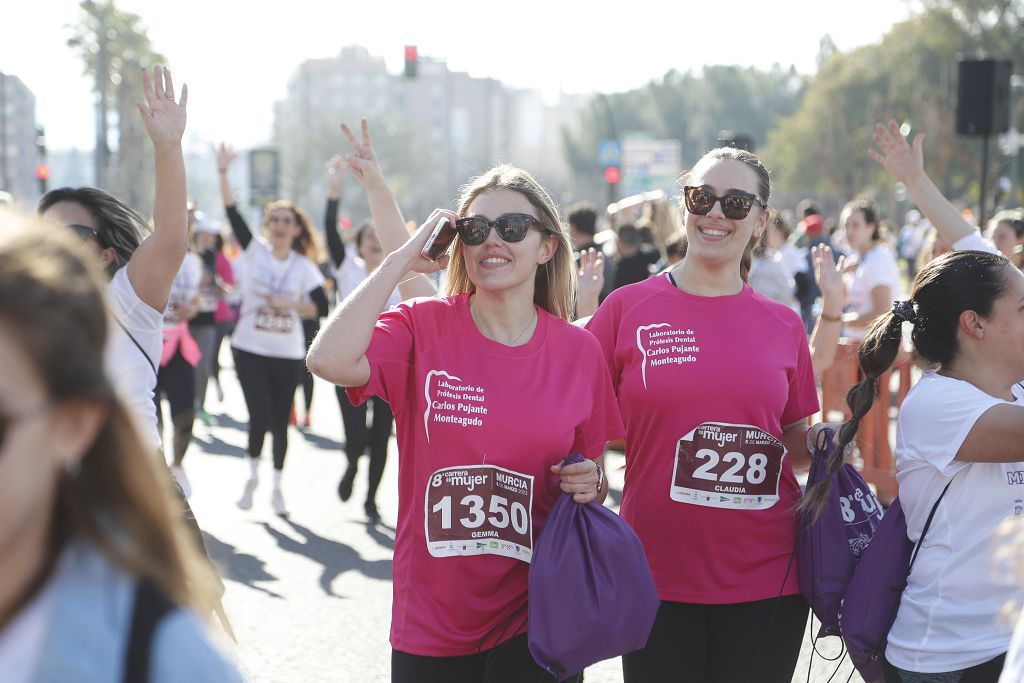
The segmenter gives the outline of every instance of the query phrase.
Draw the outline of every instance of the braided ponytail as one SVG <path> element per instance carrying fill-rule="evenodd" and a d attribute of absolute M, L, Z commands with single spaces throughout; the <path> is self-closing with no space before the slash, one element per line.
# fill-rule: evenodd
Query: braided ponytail
<path fill-rule="evenodd" d="M 832 478 L 842 467 L 847 447 L 854 441 L 860 422 L 870 410 L 879 389 L 879 378 L 891 367 L 898 353 L 902 337 L 902 324 L 905 320 L 902 313 L 907 302 L 894 302 L 894 311 L 887 312 L 873 322 L 858 352 L 858 362 L 864 377 L 849 390 L 846 399 L 852 415 L 840 428 L 834 450 L 828 456 L 826 474 L 820 482 L 806 492 L 798 508 L 803 511 L 811 511 L 815 517 L 821 513 L 829 497 Z"/>

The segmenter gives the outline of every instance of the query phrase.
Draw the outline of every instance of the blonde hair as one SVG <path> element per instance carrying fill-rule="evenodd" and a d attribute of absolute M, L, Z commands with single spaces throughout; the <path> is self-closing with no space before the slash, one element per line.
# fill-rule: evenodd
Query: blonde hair
<path fill-rule="evenodd" d="M 297 205 L 290 200 L 280 199 L 268 203 L 265 208 L 262 227 L 265 232 L 269 227 L 271 218 L 274 212 L 280 209 L 285 209 L 291 212 L 296 223 L 300 229 L 300 234 L 295 237 L 292 246 L 293 250 L 309 259 L 314 263 L 318 264 L 325 260 L 324 253 L 318 234 L 313 228 L 309 216 Z"/>
<path fill-rule="evenodd" d="M 103 367 L 108 327 L 101 272 L 70 231 L 56 229 L 31 219 L 0 211 L 0 316 L 45 386 L 47 394 L 54 403 L 77 402 L 103 406 L 107 413 L 94 441 L 84 454 L 76 471 L 61 476 L 56 489 L 49 550 L 54 557 L 68 538 L 84 537 L 112 562 L 135 577 L 150 579 L 175 603 L 205 611 L 216 602 L 217 585 L 209 564 L 199 553 L 195 541 L 186 534 L 178 504 L 173 503 L 170 477 L 136 431 L 132 416 L 117 397 Z"/>
<path fill-rule="evenodd" d="M 570 321 L 576 292 L 576 270 L 569 235 L 562 225 L 557 207 L 547 192 L 527 171 L 508 164 L 502 164 L 472 179 L 462 188 L 457 210 L 459 216 L 466 216 L 470 205 L 479 196 L 495 190 L 506 190 L 518 193 L 525 197 L 534 208 L 546 234 L 557 241 L 555 253 L 547 262 L 538 266 L 534 283 L 534 302 L 549 313 L 566 321 Z M 460 238 L 453 243 L 445 292 L 448 296 L 475 292 L 476 288 L 470 279 L 466 267 Z"/>

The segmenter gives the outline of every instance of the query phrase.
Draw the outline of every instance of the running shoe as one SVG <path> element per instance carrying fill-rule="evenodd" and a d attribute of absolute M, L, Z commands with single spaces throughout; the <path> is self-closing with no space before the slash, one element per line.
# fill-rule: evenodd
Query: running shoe
<path fill-rule="evenodd" d="M 338 486 L 338 495 L 343 502 L 347 502 L 352 494 L 355 476 L 356 478 L 357 469 L 350 464 L 346 470 Z"/>
<path fill-rule="evenodd" d="M 213 421 L 211 415 L 204 409 L 199 409 L 197 412 L 197 416 L 203 423 L 207 427 L 211 426 Z"/>
<path fill-rule="evenodd" d="M 310 428 L 310 423 L 311 423 L 309 414 L 308 413 L 304 416 L 303 423 L 303 430 L 307 432 Z"/>
<path fill-rule="evenodd" d="M 280 488 L 275 488 L 272 495 L 272 506 L 275 513 L 279 516 L 287 516 L 288 512 L 285 503 L 282 492 Z"/>
<path fill-rule="evenodd" d="M 368 522 L 375 524 L 381 521 L 381 518 L 374 501 L 370 500 L 365 502 L 364 508 Z"/>
<path fill-rule="evenodd" d="M 296 412 L 294 406 L 291 408 L 288 425 L 292 426 L 296 426 L 297 422 L 297 417 Z"/>
<path fill-rule="evenodd" d="M 254 478 L 250 478 L 246 483 L 243 493 L 237 504 L 240 509 L 247 510 L 251 508 L 253 495 L 258 483 L 258 479 Z"/>
<path fill-rule="evenodd" d="M 183 468 L 181 465 L 172 465 L 170 469 L 172 475 L 180 487 L 185 498 L 190 498 L 192 493 L 191 486 Z"/>

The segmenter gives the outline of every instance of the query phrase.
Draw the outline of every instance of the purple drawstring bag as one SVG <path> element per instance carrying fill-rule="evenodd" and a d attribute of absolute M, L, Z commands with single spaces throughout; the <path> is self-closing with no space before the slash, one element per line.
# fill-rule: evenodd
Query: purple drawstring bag
<path fill-rule="evenodd" d="M 547 518 L 537 541 L 529 571 L 528 616 L 528 645 L 534 660 L 559 681 L 568 678 L 594 663 L 640 649 L 646 645 L 660 602 L 640 539 L 623 519 L 600 503 L 577 504 L 570 494 L 562 493 Z M 562 462 L 563 466 L 585 461 L 582 455 L 571 455 Z"/>
<path fill-rule="evenodd" d="M 797 545 L 800 591 L 821 623 L 818 637 L 840 635 L 839 610 L 855 567 L 872 538 L 882 517 L 882 508 L 865 481 L 852 465 L 846 463 L 833 475 L 828 498 L 819 516 L 807 510 L 801 514 Z M 807 484 L 808 490 L 826 477 L 828 460 L 834 452 L 833 429 L 826 428 L 821 432 L 813 454 Z"/>
<path fill-rule="evenodd" d="M 852 662 L 867 683 L 883 680 L 884 654 L 888 633 L 895 619 L 902 592 L 906 584 L 913 545 L 908 538 L 905 518 L 898 496 L 886 511 L 871 543 L 865 551 L 858 567 L 851 580 L 840 611 L 840 621 L 843 638 Z"/>
<path fill-rule="evenodd" d="M 896 618 L 899 606 L 916 554 L 929 528 L 936 510 L 949 487 L 951 480 L 933 505 L 916 546 L 910 541 L 905 517 L 900 500 L 896 498 L 886 511 L 850 582 L 840 610 L 840 623 L 843 639 L 852 662 L 866 683 L 876 683 L 884 680 L 884 657 L 888 634 Z"/>

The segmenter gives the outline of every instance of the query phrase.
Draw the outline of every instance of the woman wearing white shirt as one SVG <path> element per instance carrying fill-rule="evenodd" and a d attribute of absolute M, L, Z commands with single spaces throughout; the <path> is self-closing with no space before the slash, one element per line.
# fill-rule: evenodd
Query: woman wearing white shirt
<path fill-rule="evenodd" d="M 857 199 L 848 203 L 841 212 L 840 222 L 845 228 L 847 241 L 857 256 L 856 268 L 848 277 L 848 311 L 843 318 L 846 334 L 851 340 L 858 341 L 864 338 L 865 328 L 874 320 L 888 310 L 900 287 L 900 273 L 897 260 L 885 241 L 883 228 L 879 223 L 874 206 L 866 199 Z"/>
<path fill-rule="evenodd" d="M 1011 628 L 999 617 L 1004 604 L 1024 600 L 1024 594 L 992 566 L 992 534 L 1004 520 L 1021 514 L 1024 495 L 1024 387 L 1015 382 L 1024 375 L 1024 276 L 1002 256 L 970 250 L 943 254 L 918 273 L 910 300 L 897 302 L 871 326 L 858 354 L 864 377 L 848 394 L 853 417 L 839 431 L 839 442 L 829 468 L 841 466 L 845 447 L 854 440 L 859 422 L 870 409 L 878 389 L 878 378 L 891 366 L 901 345 L 903 323 L 910 323 L 916 353 L 931 369 L 910 391 L 900 409 L 895 450 L 901 497 L 911 541 L 918 542 L 929 513 L 945 489 L 902 596 L 896 621 L 888 635 L 886 682 L 915 683 L 925 681 L 996 682 L 1011 640 Z M 810 490 L 807 505 L 826 499 L 827 485 Z"/>
<path fill-rule="evenodd" d="M 187 86 L 182 87 L 180 101 L 176 102 L 170 71 L 156 66 L 151 79 L 147 72 L 142 74 L 145 103 L 138 106 L 153 147 L 155 163 L 155 188 L 152 233 L 144 216 L 103 190 L 89 187 L 54 189 L 41 198 L 38 211 L 44 218 L 61 223 L 75 232 L 96 256 L 110 279 L 106 289 L 107 305 L 116 323 L 112 330 L 104 359 L 109 373 L 122 399 L 135 416 L 155 454 L 161 447 L 153 395 L 157 379 L 156 368 L 161 356 L 163 315 L 174 279 L 183 261 L 188 244 L 186 181 L 181 141 L 186 122 Z"/>
<path fill-rule="evenodd" d="M 338 386 L 336 391 L 344 427 L 347 468 L 338 486 L 338 494 L 342 501 L 348 501 L 352 495 L 360 457 L 369 450 L 368 485 L 364 508 L 368 521 L 376 522 L 380 519 L 376 504 L 376 494 L 386 465 L 388 445 L 394 422 L 393 413 L 388 403 L 378 396 L 373 396 L 366 402 L 357 406 L 350 401 L 344 388 Z M 337 231 L 337 219 L 344 162 L 340 157 L 334 157 L 328 164 L 329 191 L 325 217 L 325 232 L 335 274 L 338 302 L 345 300 L 382 262 L 384 255 L 373 221 L 364 221 L 355 231 L 355 238 L 346 246 Z M 401 298 L 396 288 L 386 303 L 389 308 L 398 304 Z M 372 418 L 368 419 L 368 409 L 372 405 Z"/>
<path fill-rule="evenodd" d="M 249 510 L 258 480 L 258 465 L 266 433 L 272 434 L 274 475 L 271 503 L 276 515 L 288 514 L 280 485 L 287 448 L 287 427 L 295 391 L 301 379 L 306 346 L 301 318 L 327 315 L 327 300 L 322 286 L 323 277 L 316 265 L 319 245 L 307 215 L 288 200 L 279 200 L 266 205 L 263 224 L 265 237 L 255 237 L 237 209 L 227 174 L 235 154 L 222 144 L 217 154 L 221 193 L 232 229 L 244 251 L 239 260 L 244 262 L 246 274 L 241 286 L 242 305 L 238 322 L 232 337 L 232 347 L 237 372 L 249 414 L 249 433 L 248 448 L 250 475 L 237 506 Z"/>
<path fill-rule="evenodd" d="M 343 159 L 339 155 L 330 159 L 327 165 L 329 183 L 327 208 L 325 214 L 325 231 L 337 282 L 339 303 L 350 294 L 380 266 L 386 253 L 397 250 L 409 237 L 402 214 L 384 177 L 372 143 L 367 120 L 361 120 L 361 140 L 344 124 L 340 127 L 354 150 Z M 346 502 L 351 497 L 360 457 L 368 447 L 370 460 L 367 493 L 364 509 L 370 523 L 380 519 L 374 498 L 386 464 L 388 444 L 394 420 L 392 410 L 385 400 L 375 396 L 360 406 L 353 406 L 344 389 L 337 386 L 337 394 L 344 425 L 348 466 L 338 486 L 339 497 Z M 355 230 L 354 244 L 344 245 L 337 231 L 337 219 L 343 175 L 346 168 L 366 191 L 373 219 L 365 222 Z M 434 296 L 438 291 L 423 275 L 406 278 L 392 292 L 386 304 L 390 308 L 409 298 Z M 373 419 L 368 423 L 367 404 L 372 405 Z"/>

